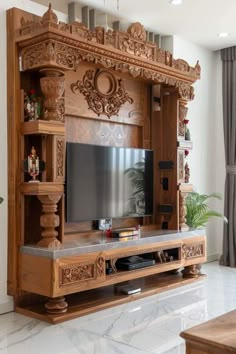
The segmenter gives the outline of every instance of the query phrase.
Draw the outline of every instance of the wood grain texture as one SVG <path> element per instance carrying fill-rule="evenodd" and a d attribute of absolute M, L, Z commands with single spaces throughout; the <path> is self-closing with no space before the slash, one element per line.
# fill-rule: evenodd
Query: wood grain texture
<path fill-rule="evenodd" d="M 142 148 L 141 128 L 137 126 L 117 124 L 109 121 L 93 120 L 89 120 L 89 119 L 66 116 L 66 140 L 70 142 L 77 142 L 87 144 L 101 145 L 108 146 L 127 147 Z"/>
<path fill-rule="evenodd" d="M 51 259 L 44 257 L 40 257 L 24 254 L 20 254 L 20 266 L 19 273 L 20 289 L 31 292 L 37 294 L 48 296 L 53 296 L 53 285 L 52 280 L 53 262 Z"/>
<path fill-rule="evenodd" d="M 185 240 L 160 242 L 147 245 L 131 246 L 121 249 L 113 249 L 97 253 L 98 252 L 89 253 L 82 255 L 68 256 L 52 260 L 53 266 L 46 272 L 51 274 L 48 277 L 55 280 L 51 283 L 50 294 L 47 286 L 43 287 L 42 283 L 40 279 L 41 274 L 40 267 L 42 257 L 26 256 L 22 254 L 21 261 L 21 270 L 30 269 L 30 262 L 33 270 L 36 266 L 37 272 L 34 270 L 35 281 L 36 284 L 38 278 L 40 285 L 40 294 L 46 294 L 50 297 L 56 297 L 84 291 L 89 289 L 93 289 L 118 283 L 145 277 L 154 274 L 162 273 L 190 265 L 204 262 L 206 258 L 205 251 L 205 238 L 202 236 L 196 236 L 189 240 Z M 117 270 L 115 264 L 118 259 L 135 255 L 142 255 L 147 253 L 153 254 L 156 263 L 148 267 L 129 271 Z M 161 263 L 157 256 L 159 252 L 170 252 L 172 249 L 175 253 L 175 258 L 171 261 L 166 261 Z M 106 262 L 114 264 L 114 273 L 106 275 Z M 24 282 L 24 290 L 35 292 L 35 283 L 31 289 L 30 282 L 27 286 Z M 24 275 L 24 281 L 27 282 L 28 276 Z M 28 272 L 24 270 L 24 274 Z"/>
<path fill-rule="evenodd" d="M 230 312 L 223 315 L 182 332 L 180 335 L 185 339 L 187 346 L 186 354 L 193 354 L 197 353 L 202 354 L 219 354 L 236 353 L 236 310 Z"/>
<path fill-rule="evenodd" d="M 43 134 L 50 135 L 54 134 L 61 135 L 65 135 L 65 126 L 63 123 L 56 121 L 35 120 L 34 120 L 26 122 L 23 122 L 21 126 L 21 133 L 25 135 L 30 134 Z"/>
<path fill-rule="evenodd" d="M 64 191 L 64 185 L 60 183 L 52 182 L 41 182 L 37 183 L 22 183 L 21 186 L 21 192 L 25 195 L 43 195 L 54 194 L 63 193 Z"/>
<path fill-rule="evenodd" d="M 166 275 L 158 274 L 129 282 L 135 286 L 141 286 L 142 292 L 138 294 L 129 296 L 115 293 L 114 286 L 86 291 L 82 293 L 78 297 L 78 294 L 70 295 L 66 297 L 69 306 L 66 314 L 58 316 L 59 315 L 52 315 L 46 314 L 43 304 L 28 305 L 18 305 L 16 308 L 16 312 L 53 324 L 56 324 L 95 312 L 143 298 L 147 296 L 151 296 L 167 290 L 175 289 L 177 287 L 186 285 L 203 279 L 204 276 L 199 277 L 199 279 L 183 279 L 179 273 L 174 275 L 170 273 Z"/>
<path fill-rule="evenodd" d="M 20 234 L 22 222 L 21 199 L 19 188 L 21 174 L 18 172 L 21 171 L 21 142 L 18 130 L 18 128 L 21 122 L 21 110 L 19 109 L 21 100 L 20 91 L 20 78 L 18 58 L 18 50 L 15 44 L 14 37 L 14 33 L 17 25 L 15 11 L 16 10 L 12 9 L 7 12 L 7 41 L 8 45 L 7 50 L 7 62 L 8 66 L 7 77 L 7 100 L 8 122 L 8 159 L 11 163 L 8 163 L 8 242 L 8 295 L 14 295 L 17 290 L 17 275 L 18 253 L 18 245 L 20 242 L 21 236 Z"/>

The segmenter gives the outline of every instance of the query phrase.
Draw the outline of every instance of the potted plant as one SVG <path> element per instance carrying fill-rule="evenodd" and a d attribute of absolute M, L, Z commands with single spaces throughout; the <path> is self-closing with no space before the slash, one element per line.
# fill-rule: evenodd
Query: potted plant
<path fill-rule="evenodd" d="M 186 224 L 191 228 L 200 228 L 205 227 L 206 224 L 211 217 L 218 217 L 223 218 L 226 223 L 227 221 L 226 217 L 222 214 L 214 210 L 210 209 L 209 205 L 208 204 L 210 199 L 214 198 L 218 199 L 222 199 L 221 195 L 217 193 L 213 193 L 209 195 L 204 194 L 200 194 L 196 192 L 190 192 L 186 198 L 186 207 L 187 211 L 186 218 Z"/>

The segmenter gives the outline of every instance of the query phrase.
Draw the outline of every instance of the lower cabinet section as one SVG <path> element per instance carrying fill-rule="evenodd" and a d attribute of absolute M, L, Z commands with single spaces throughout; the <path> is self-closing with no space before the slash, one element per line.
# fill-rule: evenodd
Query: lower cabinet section
<path fill-rule="evenodd" d="M 32 293 L 52 298 L 45 304 L 44 313 L 49 312 L 51 317 L 49 322 L 56 323 L 73 317 L 63 296 L 73 298 L 72 294 L 81 293 L 76 295 L 78 303 L 83 304 L 83 311 L 76 311 L 77 316 L 110 306 L 160 292 L 192 281 L 201 277 L 200 264 L 204 262 L 206 257 L 205 236 L 198 236 L 178 241 L 157 242 L 145 245 L 136 245 L 121 249 L 117 248 L 102 251 L 56 258 L 52 257 L 21 253 L 20 258 L 20 289 Z M 140 293 L 134 296 L 117 294 L 114 286 L 118 283 L 128 284 L 141 289 Z M 89 304 L 92 298 L 97 305 Z M 22 313 L 24 307 L 19 306 L 18 310 Z M 56 314 L 57 318 L 52 320 L 52 314 Z M 63 313 L 61 320 L 57 317 Z"/>

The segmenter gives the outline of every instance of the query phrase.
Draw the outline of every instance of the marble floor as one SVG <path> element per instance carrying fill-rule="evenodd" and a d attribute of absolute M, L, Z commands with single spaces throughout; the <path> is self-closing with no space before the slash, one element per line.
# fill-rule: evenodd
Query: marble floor
<path fill-rule="evenodd" d="M 203 272 L 208 275 L 205 280 L 160 294 L 102 311 L 57 325 L 52 325 L 17 314 L 11 313 L 0 316 L 0 354 L 135 354 L 182 354 L 186 352 L 183 340 L 179 337 L 179 333 L 185 329 L 230 311 L 236 308 L 236 269 L 219 266 L 217 261 L 203 265 Z"/>

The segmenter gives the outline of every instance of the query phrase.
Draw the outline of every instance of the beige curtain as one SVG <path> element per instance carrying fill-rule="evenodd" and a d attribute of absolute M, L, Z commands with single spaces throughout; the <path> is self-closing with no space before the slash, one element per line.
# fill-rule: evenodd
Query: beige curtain
<path fill-rule="evenodd" d="M 221 54 L 223 73 L 223 110 L 224 132 L 225 153 L 226 161 L 225 199 L 225 209 L 224 213 L 228 220 L 228 224 L 225 223 L 224 227 L 223 246 L 223 254 L 220 263 L 227 266 L 236 267 L 236 47 L 232 47 L 221 50 Z"/>

